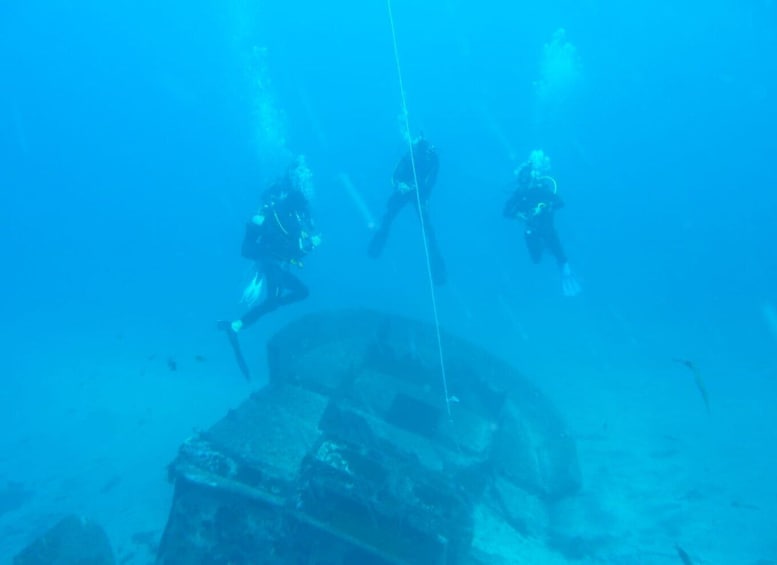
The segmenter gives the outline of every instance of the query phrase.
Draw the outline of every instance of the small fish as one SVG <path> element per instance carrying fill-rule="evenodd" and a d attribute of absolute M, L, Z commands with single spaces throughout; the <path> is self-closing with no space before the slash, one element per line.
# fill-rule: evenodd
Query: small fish
<path fill-rule="evenodd" d="M 207 361 L 206 357 L 198 354 L 194 356 L 194 360 L 199 363 L 203 363 Z"/>
<path fill-rule="evenodd" d="M 174 372 L 177 371 L 177 365 L 176 361 L 172 358 L 167 359 L 167 365 L 169 369 L 169 370 Z"/>
<path fill-rule="evenodd" d="M 670 459 L 675 457 L 679 455 L 680 451 L 675 448 L 671 447 L 669 448 L 653 450 L 649 455 L 652 459 Z"/>
<path fill-rule="evenodd" d="M 688 554 L 682 547 L 675 543 L 675 548 L 678 555 L 681 561 L 685 565 L 693 565 L 693 562 Z"/>
<path fill-rule="evenodd" d="M 755 505 L 737 500 L 732 500 L 730 506 L 733 508 L 748 510 L 760 510 L 760 507 Z"/>
<path fill-rule="evenodd" d="M 707 498 L 704 493 L 697 489 L 692 489 L 685 493 L 681 500 L 690 501 L 701 501 Z"/>
<path fill-rule="evenodd" d="M 121 476 L 115 475 L 104 483 L 100 490 L 100 494 L 105 494 L 109 492 L 115 488 L 121 481 Z"/>
<path fill-rule="evenodd" d="M 708 393 L 700 372 L 697 366 L 690 360 L 679 359 L 675 358 L 674 361 L 685 366 L 693 373 L 695 384 L 701 395 L 705 405 L 708 415 L 710 412 L 710 406 Z"/>

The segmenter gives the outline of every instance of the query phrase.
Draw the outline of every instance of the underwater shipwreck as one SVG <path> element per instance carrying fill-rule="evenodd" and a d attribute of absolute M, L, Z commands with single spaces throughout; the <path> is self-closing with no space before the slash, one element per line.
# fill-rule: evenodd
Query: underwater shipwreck
<path fill-rule="evenodd" d="M 163 565 L 219 563 L 242 564 L 280 563 L 363 564 L 480 564 L 524 562 L 520 555 L 504 555 L 504 539 L 529 540 L 552 553 L 563 553 L 567 541 L 553 523 L 554 507 L 575 496 L 581 486 L 576 446 L 550 401 L 516 370 L 475 345 L 445 333 L 442 337 L 450 404 L 446 403 L 436 333 L 432 325 L 364 309 L 310 314 L 283 328 L 268 341 L 269 383 L 208 430 L 186 441 L 168 470 L 176 490 L 156 561 Z"/>

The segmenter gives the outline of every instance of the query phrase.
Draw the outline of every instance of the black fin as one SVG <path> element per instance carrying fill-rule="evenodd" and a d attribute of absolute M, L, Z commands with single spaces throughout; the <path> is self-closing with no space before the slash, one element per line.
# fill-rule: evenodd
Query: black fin
<path fill-rule="evenodd" d="M 239 369 L 248 382 L 251 380 L 250 371 L 241 350 L 236 331 L 232 330 L 230 323 L 226 321 L 220 321 L 218 324 L 218 328 L 224 331 L 233 350 Z"/>

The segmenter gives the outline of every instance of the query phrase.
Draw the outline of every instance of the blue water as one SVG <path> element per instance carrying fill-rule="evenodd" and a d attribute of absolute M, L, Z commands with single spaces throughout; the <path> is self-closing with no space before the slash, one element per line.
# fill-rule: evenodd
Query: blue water
<path fill-rule="evenodd" d="M 777 394 L 777 173 L 776 168 L 777 4 L 771 0 L 679 2 L 550 1 L 533 4 L 394 0 L 395 29 L 410 125 L 436 144 L 442 164 L 430 211 L 449 270 L 449 283 L 436 294 L 442 326 L 478 342 L 517 365 L 554 399 L 579 437 L 585 489 L 600 500 L 609 518 L 599 525 L 624 547 L 646 547 L 642 563 L 674 562 L 677 542 L 702 563 L 777 563 Z M 249 266 L 238 254 L 244 223 L 259 203 L 259 194 L 296 153 L 306 154 L 315 179 L 314 211 L 324 241 L 299 274 L 311 288 L 310 299 L 262 320 L 243 340 L 251 366 L 261 375 L 265 339 L 284 322 L 317 309 L 363 304 L 431 320 L 430 293 L 418 222 L 409 209 L 398 218 L 382 260 L 367 260 L 368 220 L 339 178 L 346 173 L 374 218 L 382 213 L 395 163 L 406 150 L 397 70 L 386 4 L 381 2 L 241 1 L 210 3 L 10 1 L 0 4 L 0 236 L 3 384 L 0 406 L 0 485 L 22 483 L 32 496 L 0 498 L 0 552 L 4 562 L 66 512 L 83 512 L 103 522 L 120 555 L 132 553 L 131 533 L 162 529 L 171 491 L 162 470 L 191 429 L 206 427 L 251 392 L 237 371 L 213 321 L 242 314 L 239 299 Z M 557 214 L 558 230 L 585 291 L 573 300 L 561 297 L 559 275 L 549 258 L 539 267 L 530 264 L 518 225 L 500 216 L 513 170 L 537 147 L 549 153 L 566 207 Z M 688 358 L 701 368 L 711 401 L 708 416 L 690 373 L 672 359 Z M 672 457 L 650 456 L 672 440 Z"/>

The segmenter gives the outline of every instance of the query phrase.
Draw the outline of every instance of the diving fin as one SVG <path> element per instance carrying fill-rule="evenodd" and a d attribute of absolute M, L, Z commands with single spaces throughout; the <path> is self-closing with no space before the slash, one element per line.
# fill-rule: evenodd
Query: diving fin
<path fill-rule="evenodd" d="M 568 263 L 565 263 L 562 268 L 562 290 L 565 297 L 573 297 L 579 294 L 582 290 L 582 289 L 576 277 L 572 271 Z"/>
<path fill-rule="evenodd" d="M 368 247 L 368 256 L 374 259 L 379 258 L 388 239 L 388 230 L 381 226 L 373 235 Z"/>
<path fill-rule="evenodd" d="M 224 331 L 233 350 L 236 361 L 241 372 L 247 381 L 251 380 L 250 371 L 241 350 L 236 331 L 232 328 L 232 324 L 228 321 L 219 321 L 217 324 L 218 329 Z"/>

